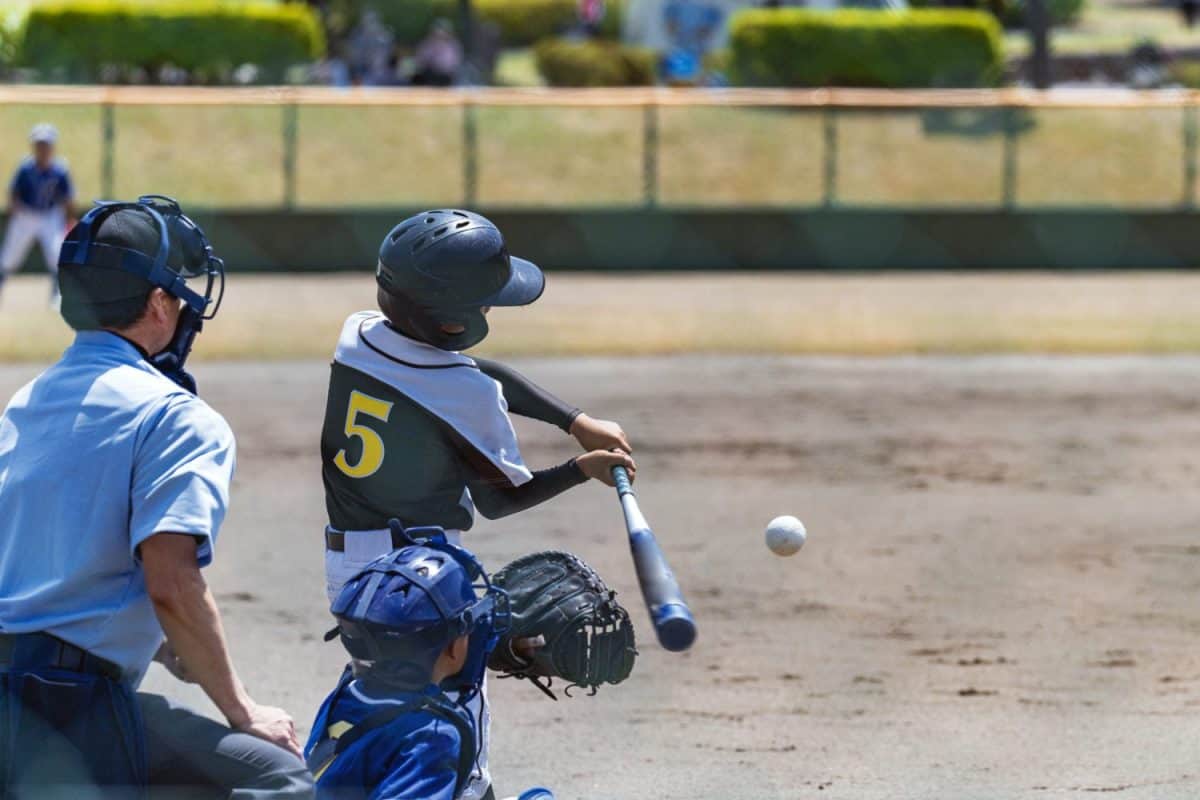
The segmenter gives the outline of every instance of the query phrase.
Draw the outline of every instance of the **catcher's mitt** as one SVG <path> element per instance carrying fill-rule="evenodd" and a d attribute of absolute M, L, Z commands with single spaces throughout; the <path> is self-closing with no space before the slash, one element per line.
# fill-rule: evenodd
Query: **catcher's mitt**
<path fill-rule="evenodd" d="M 586 686 L 593 695 L 602 683 L 620 683 L 630 675 L 637 654 L 633 628 L 628 613 L 615 599 L 615 594 L 594 570 L 573 554 L 555 551 L 545 551 L 524 556 L 510 563 L 492 577 L 493 584 L 507 592 L 511 613 L 511 626 L 489 658 L 489 667 L 508 677 L 527 678 L 553 699 L 557 699 L 550 689 L 553 678 L 558 677 L 570 683 L 564 692 L 569 696 L 572 686 Z M 541 635 L 546 642 L 527 659 L 513 650 L 513 642 Z"/>

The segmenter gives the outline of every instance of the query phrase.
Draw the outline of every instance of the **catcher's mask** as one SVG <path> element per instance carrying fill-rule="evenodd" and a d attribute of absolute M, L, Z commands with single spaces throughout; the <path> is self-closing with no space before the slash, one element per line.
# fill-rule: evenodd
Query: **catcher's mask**
<path fill-rule="evenodd" d="M 152 356 L 151 361 L 165 375 L 193 393 L 196 389 L 195 382 L 183 368 L 196 336 L 201 331 L 204 321 L 215 318 L 223 297 L 225 273 L 224 262 L 216 256 L 202 230 L 184 214 L 176 201 L 162 195 L 143 195 L 133 202 L 101 201 L 88 211 L 70 233 L 61 250 L 59 267 L 68 271 L 82 267 L 92 270 L 109 270 L 135 276 L 181 300 L 183 306 L 174 336 L 165 350 Z M 97 229 L 112 213 L 133 210 L 149 215 L 157 227 L 159 238 L 156 251 L 151 254 L 127 247 L 95 241 Z M 179 259 L 176 264 L 168 264 L 172 241 L 180 242 L 193 257 Z M 197 291 L 188 281 L 203 282 L 203 292 Z"/>
<path fill-rule="evenodd" d="M 495 306 L 522 306 L 536 301 L 546 285 L 540 268 L 528 261 L 510 256 L 503 235 L 493 223 L 481 215 L 461 210 L 434 210 L 405 219 L 388 234 L 380 248 L 376 273 L 381 311 L 404 332 L 440 349 L 452 351 L 464 350 L 484 340 L 489 330 L 483 308 Z M 461 332 L 447 333 L 442 326 L 461 327 Z"/>
<path fill-rule="evenodd" d="M 441 528 L 433 527 L 402 529 L 398 520 L 388 523 L 412 543 L 377 559 L 346 583 L 330 609 L 339 624 L 325 638 L 339 637 L 354 660 L 356 675 L 400 688 L 417 690 L 427 685 L 437 657 L 449 643 L 464 635 L 470 635 L 467 660 L 460 671 L 441 682 L 441 689 L 471 695 L 481 687 L 488 656 L 509 624 L 507 594 L 493 585 L 477 559 L 465 549 L 448 543 Z"/>

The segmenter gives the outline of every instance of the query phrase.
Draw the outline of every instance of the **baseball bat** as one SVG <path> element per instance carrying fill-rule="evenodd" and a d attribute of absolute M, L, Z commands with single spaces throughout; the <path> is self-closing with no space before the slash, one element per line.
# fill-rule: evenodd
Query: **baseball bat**
<path fill-rule="evenodd" d="M 675 652 L 689 649 L 697 636 L 696 624 L 678 583 L 666 560 L 653 532 L 640 509 L 627 472 L 623 466 L 612 467 L 612 473 L 623 511 L 633 560 L 642 594 L 659 641 L 666 650 Z"/>

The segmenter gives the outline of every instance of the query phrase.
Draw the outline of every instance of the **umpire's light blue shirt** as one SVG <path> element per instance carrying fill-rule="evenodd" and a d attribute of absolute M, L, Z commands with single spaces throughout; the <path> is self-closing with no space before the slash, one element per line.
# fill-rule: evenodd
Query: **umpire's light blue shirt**
<path fill-rule="evenodd" d="M 81 332 L 59 362 L 15 394 L 0 420 L 0 631 L 11 633 L 45 631 L 119 664 L 133 682 L 139 681 L 164 637 L 145 587 L 137 546 L 156 532 L 186 534 L 197 537 L 197 558 L 202 567 L 211 560 L 214 540 L 224 517 L 235 460 L 234 438 L 225 420 L 200 399 L 184 391 L 149 364 L 136 347 L 113 333 Z"/>

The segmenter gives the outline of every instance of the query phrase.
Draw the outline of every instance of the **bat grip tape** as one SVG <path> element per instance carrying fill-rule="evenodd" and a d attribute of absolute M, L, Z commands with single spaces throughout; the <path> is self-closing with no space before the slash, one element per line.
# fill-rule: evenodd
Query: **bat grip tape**
<path fill-rule="evenodd" d="M 620 496 L 629 495 L 634 495 L 631 482 L 627 470 L 622 466 L 614 466 L 611 471 L 614 481 L 616 490 Z"/>

